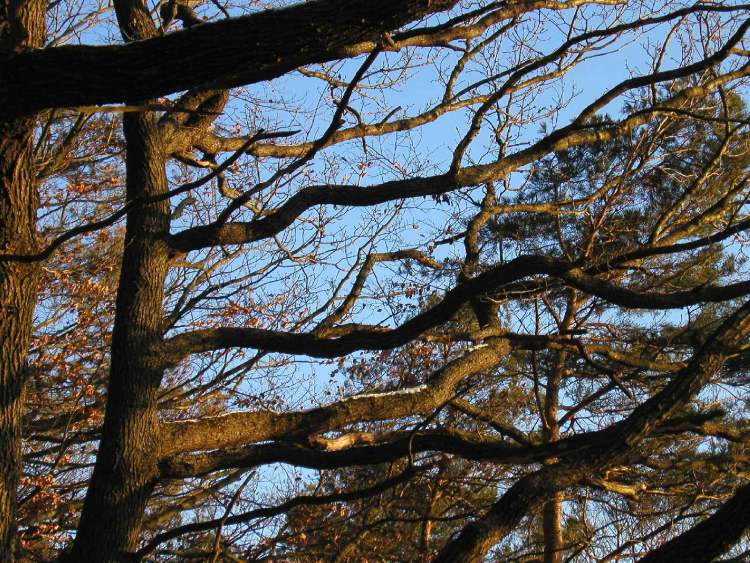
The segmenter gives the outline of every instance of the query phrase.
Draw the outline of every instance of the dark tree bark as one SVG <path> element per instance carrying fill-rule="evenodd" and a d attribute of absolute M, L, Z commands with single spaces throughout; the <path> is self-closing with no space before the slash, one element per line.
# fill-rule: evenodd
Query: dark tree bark
<path fill-rule="evenodd" d="M 750 485 L 745 485 L 713 515 L 691 529 L 659 547 L 640 560 L 641 563 L 665 563 L 677 561 L 691 563 L 697 563 L 711 561 L 724 553 L 740 540 L 745 531 L 750 527 Z"/>
<path fill-rule="evenodd" d="M 163 316 L 164 282 L 168 271 L 169 255 L 165 240 L 170 226 L 170 204 L 165 200 L 128 212 L 112 339 L 110 376 L 104 425 L 95 468 L 88 490 L 72 553 L 72 561 L 125 561 L 138 546 L 142 519 L 148 499 L 158 478 L 159 438 L 157 412 L 157 396 L 164 369 L 151 353 L 164 335 Z M 122 121 L 126 145 L 126 187 L 128 200 L 158 196 L 168 190 L 166 167 L 168 156 L 164 136 L 154 112 L 127 113 Z M 114 3 L 122 37 L 127 41 L 156 37 L 157 31 L 145 5 L 139 0 L 119 0 Z M 113 518 L 101 518 L 107 513 Z"/>
<path fill-rule="evenodd" d="M 157 418 L 157 394 L 165 365 L 157 356 L 163 333 L 163 309 L 164 283 L 173 251 L 168 245 L 170 210 L 168 200 L 137 209 L 128 213 L 124 252 L 117 299 L 106 413 L 96 465 L 90 484 L 73 548 L 69 557 L 71 561 L 126 561 L 137 548 L 142 519 L 149 496 L 160 475 L 157 463 L 160 459 L 160 428 Z M 127 155 L 127 200 L 157 196 L 167 191 L 166 164 L 170 145 L 152 112 L 126 114 L 124 121 Z M 155 26 L 140 2 L 123 0 L 114 3 L 122 34 L 126 41 L 138 39 L 140 45 L 158 35 Z M 329 46 L 335 46 L 359 37 L 360 32 L 345 26 L 335 33 Z M 428 7 L 435 8 L 437 4 L 426 2 L 413 2 L 411 8 L 399 11 L 398 17 L 412 19 Z M 379 26 L 367 21 L 367 13 L 359 11 L 360 25 L 369 24 L 366 34 L 372 34 Z M 294 11 L 304 8 L 296 7 L 282 18 L 286 29 L 294 29 Z M 311 26 L 316 20 L 317 11 L 313 10 L 304 26 Z M 388 17 L 378 23 L 388 28 L 394 25 Z M 273 51 L 275 60 L 284 59 L 278 50 Z M 319 3 L 317 9 L 324 9 L 327 3 Z M 260 27 L 266 33 L 273 25 Z M 108 513 L 113 518 L 101 518 Z"/>
<path fill-rule="evenodd" d="M 37 285 L 37 265 L 8 262 L 0 262 L 0 560 L 10 562 L 15 560 L 17 488 L 21 471 L 21 427 L 25 386 L 25 367 L 30 340 Z M 38 203 L 33 156 L 33 133 L 36 119 L 34 115 L 23 118 L 0 121 L 0 253 L 28 253 L 35 251 L 36 235 L 36 212 Z M 0 58 L 28 48 L 42 46 L 44 38 L 45 3 L 35 0 L 25 3 L 9 1 L 0 12 Z"/>
<path fill-rule="evenodd" d="M 449 9 L 456 0 L 392 0 L 384 1 L 354 0 L 343 3 L 336 0 L 322 0 L 196 26 L 187 30 L 145 39 L 134 31 L 139 26 L 148 25 L 148 14 L 142 10 L 132 16 L 132 22 L 121 29 L 126 39 L 143 39 L 124 46 L 65 46 L 16 56 L 0 63 L 0 74 L 13 76 L 14 80 L 0 86 L 0 115 L 18 115 L 52 107 L 142 100 L 197 87 L 230 87 L 274 78 L 300 66 L 368 52 L 380 41 L 383 34 L 429 14 Z M 117 9 L 119 18 L 128 7 L 124 2 Z"/>
<path fill-rule="evenodd" d="M 482 518 L 464 527 L 460 534 L 446 544 L 436 558 L 435 562 L 478 561 L 495 545 L 509 534 L 524 517 L 558 492 L 580 482 L 598 471 L 625 461 L 632 449 L 660 424 L 671 416 L 703 387 L 710 376 L 720 370 L 726 360 L 726 350 L 745 339 L 750 325 L 750 302 L 746 302 L 714 332 L 688 365 L 661 391 L 635 409 L 629 417 L 599 433 L 599 440 L 586 440 L 576 454 L 554 465 L 544 467 L 538 471 L 519 480 L 498 500 Z M 725 550 L 735 542 L 746 527 L 746 517 L 742 519 L 742 530 L 735 522 L 730 533 L 719 533 L 710 543 L 717 549 Z M 729 504 L 728 512 L 732 515 L 746 508 L 741 494 L 738 502 Z M 700 533 L 696 532 L 696 537 L 705 537 Z"/>
<path fill-rule="evenodd" d="M 168 266 L 168 252 L 164 240 L 169 227 L 169 206 L 167 200 L 135 210 L 128 215 L 112 342 L 111 368 L 106 413 L 98 455 L 70 560 L 78 562 L 122 561 L 137 547 L 141 521 L 147 500 L 158 477 L 159 437 L 156 413 L 156 398 L 163 371 L 151 351 L 163 334 L 163 288 Z M 129 199 L 163 193 L 167 188 L 163 142 L 153 114 L 138 114 L 125 115 L 124 129 L 127 145 L 127 190 Z"/>
<path fill-rule="evenodd" d="M 545 479 L 545 470 L 524 478 L 510 488 L 482 519 L 475 521 L 464 527 L 458 536 L 447 544 L 434 559 L 434 563 L 447 563 L 480 561 L 495 544 L 513 530 L 527 513 L 541 503 L 544 497 L 549 497 L 556 492 L 556 485 Z"/>
<path fill-rule="evenodd" d="M 654 117 L 750 73 L 750 64 L 673 94 L 658 107 L 636 112 L 618 121 L 589 124 L 590 118 L 627 91 L 684 79 L 720 64 L 741 40 L 750 23 L 744 22 L 720 50 L 696 63 L 623 81 L 592 104 L 574 122 L 499 160 L 461 168 L 461 150 L 447 174 L 391 181 L 373 186 L 306 186 L 268 214 L 245 223 L 220 220 L 171 234 L 166 165 L 182 144 L 190 147 L 214 118 L 202 114 L 179 121 L 200 103 L 209 114 L 220 113 L 229 95 L 221 88 L 275 78 L 304 65 L 395 49 L 431 34 L 422 29 L 390 35 L 384 33 L 457 4 L 456 0 L 321 0 L 203 25 L 175 33 L 159 34 L 143 0 L 114 0 L 124 45 L 27 49 L 43 45 L 44 4 L 39 0 L 10 0 L 0 18 L 0 559 L 13 561 L 25 367 L 36 291 L 36 260 L 49 256 L 35 248 L 36 199 L 32 146 L 36 112 L 46 108 L 112 102 L 132 103 L 123 119 L 127 153 L 127 205 L 127 222 L 112 338 L 106 412 L 95 466 L 68 561 L 131 561 L 158 544 L 138 550 L 146 508 L 159 479 L 198 476 L 220 469 L 247 468 L 276 460 L 319 469 L 395 460 L 422 451 L 442 451 L 472 459 L 542 464 L 542 469 L 519 480 L 485 515 L 464 528 L 441 552 L 437 561 L 478 561 L 532 513 L 542 512 L 545 563 L 560 563 L 563 551 L 562 490 L 586 484 L 591 474 L 621 460 L 696 395 L 750 330 L 750 304 L 724 324 L 684 369 L 674 370 L 675 378 L 624 420 L 600 431 L 561 437 L 560 395 L 568 361 L 577 353 L 567 336 L 574 334 L 574 297 L 556 335 L 503 333 L 491 295 L 550 282 L 624 308 L 669 309 L 748 296 L 750 281 L 672 289 L 630 289 L 613 271 L 627 262 L 704 246 L 732 235 L 729 228 L 697 241 L 639 249 L 599 262 L 523 254 L 485 269 L 480 261 L 480 229 L 500 204 L 490 192 L 466 234 L 467 261 L 458 283 L 434 304 L 393 329 L 364 325 L 319 325 L 305 333 L 232 326 L 193 329 L 165 340 L 164 292 L 171 260 L 193 250 L 270 239 L 317 205 L 368 206 L 404 198 L 444 194 L 462 187 L 497 181 L 555 151 L 621 137 Z M 401 346 L 450 321 L 468 302 L 483 332 L 466 354 L 445 364 L 422 385 L 360 395 L 302 411 L 251 410 L 195 420 L 160 422 L 157 401 L 164 371 L 194 354 L 238 347 L 332 359 L 359 350 L 387 350 Z M 371 421 L 433 415 L 464 393 L 470 377 L 495 368 L 513 350 L 536 350 L 543 345 L 558 356 L 546 379 L 543 440 L 528 438 L 523 446 L 456 435 L 416 431 L 368 446 L 336 451 L 361 433 L 327 438 L 324 434 Z M 704 558 L 720 553 L 746 529 L 746 488 L 713 517 L 654 553 L 655 560 L 687 560 L 698 553 Z M 498 23 L 531 9 L 560 9 L 561 2 L 532 0 L 510 3 L 489 3 Z M 151 97 L 186 90 L 175 113 L 157 121 Z M 552 54 L 523 68 L 538 70 L 562 56 Z M 705 542 L 705 550 L 691 553 L 690 542 Z M 218 521 L 217 547 L 223 524 L 241 519 Z M 342 100 L 334 124 L 348 102 Z M 193 530 L 212 529 L 205 522 Z M 425 525 L 423 546 L 430 534 Z"/>
<path fill-rule="evenodd" d="M 16 494 L 21 466 L 21 427 L 25 381 L 25 366 L 31 333 L 33 311 L 35 304 L 37 266 L 33 264 L 0 263 L 0 559 L 12 562 L 16 523 Z M 34 249 L 35 233 L 36 196 L 31 147 L 34 119 L 23 119 L 0 123 L 0 247 L 2 251 L 27 252 Z"/>

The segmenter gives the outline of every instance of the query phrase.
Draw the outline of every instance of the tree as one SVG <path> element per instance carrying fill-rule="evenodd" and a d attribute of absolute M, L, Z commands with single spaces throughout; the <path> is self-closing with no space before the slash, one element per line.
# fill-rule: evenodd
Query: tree
<path fill-rule="evenodd" d="M 744 39 L 750 22 L 746 5 L 525 0 L 517 2 L 410 0 L 286 3 L 247 6 L 115 0 L 114 13 L 122 43 L 75 45 L 76 31 L 92 26 L 105 38 L 115 29 L 101 6 L 28 2 L 8 2 L 0 17 L 0 551 L 5 560 L 58 557 L 70 561 L 366 557 L 378 537 L 394 540 L 389 556 L 445 561 L 588 558 L 707 561 L 742 543 L 750 518 L 741 507 L 746 494 L 746 404 L 733 399 L 746 388 L 749 283 L 744 262 L 748 185 L 743 89 L 750 71 Z M 631 73 L 598 90 L 585 81 L 579 96 L 570 82 L 603 55 L 618 63 L 634 40 L 643 47 Z M 316 480 L 303 473 L 257 477 L 282 465 L 320 471 Z M 667 44 L 648 42 L 666 30 Z M 300 85 L 317 90 L 305 100 Z"/>
<path fill-rule="evenodd" d="M 661 134 L 650 129 L 648 136 L 570 149 L 543 159 L 518 197 L 524 204 L 563 198 L 582 199 L 595 187 L 610 185 L 606 208 L 589 203 L 589 211 L 608 215 L 595 221 L 587 214 L 569 219 L 563 231 L 552 221 L 540 225 L 539 219 L 526 223 L 524 215 L 495 216 L 486 227 L 482 239 L 490 249 L 511 235 L 514 240 L 504 243 L 513 254 L 543 252 L 558 256 L 564 253 L 592 252 L 594 239 L 601 257 L 623 252 L 623 240 L 634 223 L 673 209 L 682 190 L 673 186 L 659 203 L 661 211 L 642 213 L 618 203 L 640 194 L 653 199 L 670 184 L 662 176 L 665 170 L 679 168 L 684 177 L 699 177 L 723 150 L 732 155 L 720 163 L 721 174 L 706 182 L 701 199 L 718 200 L 726 185 L 738 181 L 746 167 L 746 139 L 728 139 L 720 129 L 700 127 L 698 144 L 693 122 L 675 121 Z M 611 534 L 615 530 L 636 546 L 651 529 L 673 524 L 687 508 L 701 504 L 700 493 L 726 480 L 727 465 L 742 463 L 743 450 L 713 452 L 708 457 L 696 449 L 706 445 L 704 440 L 688 441 L 680 437 L 679 454 L 672 448 L 667 459 L 656 460 L 657 451 L 676 447 L 661 443 L 658 450 L 649 450 L 651 469 L 619 467 L 609 479 L 590 479 L 588 485 L 599 490 L 597 497 L 568 496 L 564 515 L 562 493 L 544 504 L 539 524 L 532 522 L 528 532 L 515 531 L 523 543 L 503 550 L 500 561 L 544 556 L 544 560 L 564 560 L 576 556 L 597 561 L 622 552 L 616 543 L 608 554 L 602 538 L 596 536 L 591 523 L 596 517 L 604 519 L 603 533 Z M 498 374 L 492 374 L 491 389 L 503 396 L 482 398 L 472 405 L 457 401 L 450 405 L 463 414 L 483 417 L 499 432 L 526 444 L 560 440 L 560 429 L 571 422 L 604 416 L 615 418 L 636 389 L 648 395 L 658 390 L 646 374 L 631 370 L 610 373 L 609 385 L 592 393 L 590 381 L 596 379 L 598 370 L 609 368 L 588 358 L 588 365 L 566 351 L 542 348 L 512 355 L 511 363 L 502 364 L 503 383 L 497 383 Z M 420 503 L 413 513 L 405 513 L 408 488 L 399 486 L 392 491 L 397 507 L 388 511 L 390 517 L 376 517 L 387 503 L 382 497 L 360 501 L 348 521 L 339 521 L 328 506 L 305 507 L 304 517 L 294 515 L 290 521 L 297 535 L 283 529 L 279 541 L 293 543 L 294 550 L 315 558 L 330 559 L 348 545 L 347 557 L 354 561 L 374 551 L 368 540 L 388 546 L 379 550 L 399 550 L 390 560 L 416 560 L 434 550 L 419 542 L 425 512 L 432 513 L 436 525 L 465 505 L 456 496 L 442 509 Z M 543 326 L 545 332 L 588 334 L 595 342 L 597 332 L 617 330 L 596 311 L 602 304 L 565 289 L 547 288 L 541 296 L 515 304 L 509 313 Z M 681 285 L 680 277 L 690 271 L 689 284 L 704 283 L 727 274 L 728 259 L 715 249 L 696 255 L 697 261 L 670 274 L 670 283 Z M 471 496 L 465 475 L 447 480 L 442 459 L 438 487 L 414 479 L 417 491 L 438 491 L 438 497 L 454 488 Z M 588 507 L 593 502 L 610 503 L 624 497 L 628 502 L 615 508 L 620 518 L 627 513 L 634 518 L 622 529 L 611 514 L 602 518 L 601 510 Z M 349 471 L 339 487 L 354 490 L 371 484 L 366 469 Z M 682 415 L 701 424 L 701 416 L 726 416 L 707 400 L 700 412 L 690 411 Z M 654 337 L 636 325 L 629 327 L 629 346 L 648 343 Z M 659 167 L 647 167 L 639 157 L 645 138 L 649 141 L 648 156 L 659 156 Z M 482 431 L 454 418 L 441 424 L 445 428 Z M 708 306 L 690 327 L 708 331 L 706 316 L 713 317 Z M 528 423 L 529 414 L 538 416 L 540 432 L 517 432 Z M 735 118 L 742 119 L 742 102 L 731 98 Z M 614 401 L 606 395 L 619 387 L 626 394 Z M 396 373 L 414 373 L 415 366 L 411 360 Z M 563 416 L 559 415 L 561 394 L 566 400 Z M 503 420 L 486 416 L 493 412 L 503 412 Z M 745 427 L 745 421 L 734 419 L 730 424 Z M 496 201 L 489 191 L 484 203 Z M 660 501 L 649 507 L 654 494 Z M 745 370 L 736 364 L 735 374 Z M 350 369 L 360 374 L 357 363 Z M 369 529 L 358 522 L 363 517 Z M 355 555 L 352 538 L 357 537 Z M 638 500 L 637 514 L 632 502 Z"/>

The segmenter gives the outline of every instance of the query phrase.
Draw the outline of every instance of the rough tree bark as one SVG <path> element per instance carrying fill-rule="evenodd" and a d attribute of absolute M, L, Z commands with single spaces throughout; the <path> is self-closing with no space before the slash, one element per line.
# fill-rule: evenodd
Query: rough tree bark
<path fill-rule="evenodd" d="M 21 424 L 25 383 L 25 367 L 31 332 L 31 324 L 35 301 L 35 265 L 0 263 L 0 559 L 12 562 L 15 539 L 16 490 L 20 474 L 21 456 Z M 0 248 L 5 251 L 28 251 L 34 248 L 35 230 L 36 198 L 30 145 L 33 131 L 33 118 L 0 123 Z"/>
<path fill-rule="evenodd" d="M 163 288 L 168 266 L 168 253 L 164 239 L 169 227 L 169 204 L 165 201 L 138 209 L 128 215 L 112 342 L 111 366 L 107 407 L 97 461 L 87 494 L 70 561 L 122 561 L 137 547 L 141 521 L 147 500 L 157 479 L 158 423 L 156 416 L 156 398 L 163 371 L 150 351 L 161 340 L 163 329 Z M 163 193 L 167 188 L 163 142 L 153 114 L 134 113 L 124 116 L 124 131 L 127 145 L 127 199 Z"/>
<path fill-rule="evenodd" d="M 10 562 L 15 560 L 16 526 L 16 492 L 21 470 L 21 427 L 27 358 L 37 286 L 36 264 L 0 263 L 0 560 Z M 27 253 L 35 250 L 36 213 L 38 200 L 33 157 L 33 135 L 36 118 L 32 115 L 23 118 L 0 121 L 0 253 Z M 43 44 L 45 24 L 45 3 L 38 0 L 26 2 L 8 1 L 0 12 L 0 59 Z M 0 72 L 0 83 L 4 80 Z"/>
<path fill-rule="evenodd" d="M 269 237 L 290 225 L 305 210 L 317 204 L 368 205 L 404 197 L 438 194 L 500 178 L 554 150 L 616 138 L 649 120 L 648 111 L 600 128 L 583 128 L 577 122 L 554 132 L 537 143 L 493 163 L 471 166 L 434 177 L 392 181 L 373 188 L 346 186 L 313 186 L 301 191 L 268 217 L 248 223 L 217 222 L 169 235 L 169 201 L 134 208 L 128 214 L 112 344 L 107 410 L 97 457 L 70 561 L 127 561 L 136 552 L 147 501 L 171 456 L 270 440 L 286 440 L 380 418 L 427 415 L 454 396 L 458 384 L 479 370 L 493 368 L 510 348 L 509 339 L 487 340 L 445 367 L 428 384 L 391 393 L 369 394 L 301 412 L 252 411 L 196 421 L 158 423 L 157 395 L 164 370 L 193 354 L 235 346 L 332 358 L 359 349 L 383 350 L 404 344 L 425 331 L 446 322 L 464 303 L 472 303 L 481 327 L 499 330 L 493 310 L 477 296 L 503 285 L 535 274 L 544 275 L 623 307 L 664 309 L 743 296 L 750 292 L 750 281 L 671 292 L 636 292 L 596 276 L 608 271 L 555 258 L 523 255 L 477 275 L 472 267 L 439 303 L 392 330 L 357 329 L 332 339 L 315 332 L 297 334 L 252 328 L 224 327 L 194 330 L 164 341 L 164 285 L 171 256 L 223 243 L 240 244 Z M 123 37 L 132 43 L 124 46 L 59 48 L 19 54 L 12 53 L 41 43 L 44 7 L 40 0 L 9 0 L 0 63 L 0 135 L 0 255 L 33 255 L 36 205 L 32 156 L 34 117 L 9 118 L 48 107 L 114 101 L 142 105 L 145 98 L 201 85 L 220 87 L 272 78 L 303 64 L 364 53 L 383 40 L 382 33 L 418 17 L 456 4 L 446 0 L 390 0 L 383 2 L 321 0 L 158 37 L 143 0 L 114 0 Z M 527 515 L 544 504 L 545 560 L 554 563 L 562 559 L 561 491 L 584 480 L 588 472 L 621 457 L 699 390 L 725 359 L 717 344 L 680 372 L 674 382 L 609 432 L 592 433 L 592 437 L 612 438 L 612 447 L 561 438 L 558 420 L 558 397 L 566 352 L 560 352 L 555 374 L 548 376 L 545 447 L 551 454 L 538 457 L 549 462 L 539 473 L 522 479 L 481 519 L 467 527 L 438 557 L 438 561 L 477 561 Z M 3 560 L 12 560 L 14 503 L 20 456 L 20 424 L 24 366 L 34 304 L 34 270 L 20 262 L 0 262 L 0 537 Z M 130 201 L 166 193 L 169 144 L 153 113 L 129 113 L 123 118 L 127 150 L 127 196 Z M 685 77 L 720 62 L 750 25 L 747 21 L 720 52 L 698 63 L 625 83 L 621 91 Z M 677 106 L 680 99 L 703 96 L 730 79 L 728 73 L 665 101 L 662 109 Z M 745 310 L 733 320 L 744 326 L 716 334 L 748 334 L 748 314 Z M 570 444 L 589 456 L 555 469 L 571 457 Z M 418 451 L 420 437 L 412 434 L 404 451 Z M 203 465 L 210 470 L 223 463 L 218 452 Z M 467 236 L 467 259 L 475 253 L 476 236 Z M 609 93 L 594 104 L 591 115 L 611 101 Z M 547 2 L 511 3 L 511 10 Z M 744 78 L 749 71 L 743 66 L 731 75 Z M 84 80 L 85 76 L 107 76 L 112 80 Z M 110 72 L 120 60 L 123 72 Z M 3 85 L 3 72 L 15 78 Z"/>
<path fill-rule="evenodd" d="M 150 494 L 160 475 L 157 463 L 160 458 L 161 429 L 157 419 L 157 395 L 165 364 L 157 356 L 163 334 L 163 308 L 164 286 L 172 250 L 168 245 L 170 210 L 168 200 L 128 213 L 123 259 L 117 299 L 106 414 L 95 468 L 88 491 L 76 537 L 69 559 L 73 561 L 128 561 L 138 545 L 142 517 Z M 166 166 L 169 142 L 152 112 L 125 114 L 124 121 L 127 156 L 127 200 L 158 195 L 167 191 Z M 158 33 L 144 6 L 140 1 L 119 0 L 114 3 L 121 32 L 126 41 L 138 40 L 142 42 L 156 37 Z M 398 18 L 411 19 L 428 9 L 435 10 L 441 3 L 422 2 L 402 3 L 410 8 L 399 13 Z M 387 28 L 395 24 L 386 19 L 369 29 L 370 34 L 382 24 Z M 343 43 L 353 39 L 344 32 Z M 138 100 L 136 105 L 149 103 Z"/>
<path fill-rule="evenodd" d="M 0 84 L 0 115 L 16 115 L 53 107 L 149 99 L 196 87 L 231 87 L 275 78 L 303 65 L 367 53 L 381 40 L 383 34 L 427 15 L 451 8 L 457 0 L 351 0 L 347 2 L 324 0 L 317 2 L 300 3 L 280 10 L 264 10 L 254 14 L 205 24 L 159 37 L 144 38 L 125 45 L 89 46 L 66 46 L 38 51 L 0 60 L 0 72 L 13 76 L 15 80 Z M 127 40 L 138 36 L 131 33 L 132 28 L 120 26 Z M 509 17 L 528 8 L 523 6 L 508 9 Z M 147 19 L 141 10 L 135 17 L 142 25 Z"/>
<path fill-rule="evenodd" d="M 157 397 L 164 370 L 153 352 L 161 341 L 164 330 L 164 285 L 169 266 L 169 249 L 166 243 L 170 225 L 170 206 L 167 199 L 132 211 L 128 214 L 112 339 L 110 377 L 105 418 L 95 469 L 91 479 L 71 556 L 71 561 L 126 561 L 137 548 L 146 504 L 159 476 L 158 465 L 160 436 L 157 415 Z M 169 190 L 166 174 L 167 144 L 155 112 L 126 113 L 122 121 L 126 145 L 126 184 L 128 200 L 159 195 Z M 148 39 L 157 36 L 157 30 L 145 5 L 139 0 L 119 0 L 114 4 L 122 36 L 127 41 Z"/>

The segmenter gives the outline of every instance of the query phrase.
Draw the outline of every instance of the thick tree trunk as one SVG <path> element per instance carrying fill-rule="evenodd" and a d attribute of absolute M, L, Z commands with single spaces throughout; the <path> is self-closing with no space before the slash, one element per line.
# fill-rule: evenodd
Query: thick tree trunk
<path fill-rule="evenodd" d="M 13 262 L 0 262 L 0 561 L 13 561 L 16 530 L 16 491 L 21 470 L 21 425 L 25 384 L 25 367 L 32 327 L 32 320 L 36 294 L 36 265 Z M 13 122 L 0 123 L 0 253 L 26 254 L 34 250 L 37 198 L 31 149 L 34 120 L 26 119 Z"/>
<path fill-rule="evenodd" d="M 162 363 L 151 352 L 163 337 L 163 310 L 164 284 L 168 269 L 168 249 L 165 241 L 169 231 L 170 209 L 168 200 L 134 210 L 128 214 L 112 339 L 110 377 L 105 418 L 94 472 L 92 476 L 73 548 L 72 561 L 110 562 L 128 560 L 137 547 L 146 505 L 158 477 L 159 442 L 157 411 L 157 396 L 163 373 Z M 127 200 L 162 194 L 168 190 L 166 174 L 166 144 L 154 113 L 126 113 L 122 121 L 126 144 Z M 116 0 L 115 9 L 123 39 L 127 41 L 140 40 L 155 36 L 157 31 L 145 5 L 141 0 Z"/>
<path fill-rule="evenodd" d="M 25 384 L 25 367 L 31 333 L 37 286 L 36 265 L 16 262 L 0 262 L 0 560 L 10 562 L 15 560 L 16 530 L 16 493 L 21 472 L 21 425 Z M 33 153 L 33 135 L 36 117 L 30 117 L 0 122 L 0 254 L 27 254 L 35 251 L 37 197 Z M 0 11 L 0 58 L 28 48 L 42 46 L 44 39 L 45 3 L 38 0 L 23 2 L 8 0 Z M 8 79 L 0 75 L 0 84 Z"/>
<path fill-rule="evenodd" d="M 168 266 L 168 254 L 164 239 L 169 227 L 169 204 L 165 201 L 135 210 L 128 215 L 112 342 L 111 369 L 106 413 L 98 455 L 70 560 L 78 562 L 124 561 L 137 546 L 143 513 L 156 480 L 159 443 L 156 398 L 163 371 L 158 360 L 149 352 L 163 337 L 163 288 Z M 129 199 L 162 193 L 167 189 L 163 143 L 152 114 L 127 114 L 124 119 L 124 129 L 127 145 L 127 187 Z"/>

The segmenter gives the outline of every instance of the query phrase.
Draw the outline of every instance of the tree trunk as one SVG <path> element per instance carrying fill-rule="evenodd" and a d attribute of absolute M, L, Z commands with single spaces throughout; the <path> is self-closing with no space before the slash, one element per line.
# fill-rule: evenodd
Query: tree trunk
<path fill-rule="evenodd" d="M 90 561 L 103 562 L 128 560 L 128 556 L 137 546 L 143 516 L 148 498 L 156 482 L 159 441 L 156 401 L 163 371 L 158 360 L 149 352 L 163 337 L 163 289 L 168 267 L 168 252 L 164 240 L 169 227 L 169 204 L 164 201 L 135 210 L 128 215 L 112 342 L 111 368 L 106 413 L 98 455 L 70 560 L 78 562 Z M 124 129 L 127 146 L 127 199 L 162 193 L 167 189 L 163 143 L 153 114 L 125 114 Z"/>
<path fill-rule="evenodd" d="M 544 546 L 544 563 L 562 563 L 563 555 L 562 508 L 563 492 L 555 492 L 544 504 L 542 514 L 542 522 Z M 558 410 L 558 397 L 564 353 L 560 353 L 560 362 L 556 365 L 547 387 L 548 392 L 547 397 L 551 397 L 550 388 L 554 388 L 554 401 L 548 403 L 546 415 L 549 426 L 545 437 L 548 444 L 560 440 L 560 429 L 557 416 Z"/>
<path fill-rule="evenodd" d="M 15 560 L 16 529 L 16 493 L 21 472 L 21 425 L 25 384 L 25 367 L 30 341 L 37 286 L 37 265 L 13 261 L 0 261 L 0 560 L 10 562 Z M 35 252 L 36 234 L 36 214 L 38 203 L 33 156 L 33 136 L 36 119 L 35 115 L 0 122 L 0 254 L 23 255 Z M 0 13 L 0 57 L 31 47 L 39 47 L 44 43 L 45 3 L 35 0 L 22 3 L 9 0 Z M 7 79 L 0 75 L 0 84 Z"/>
<path fill-rule="evenodd" d="M 36 265 L 11 262 L 0 262 L 0 561 L 13 561 L 16 530 L 16 492 L 21 471 L 21 425 L 25 384 L 25 366 L 31 333 L 37 286 Z M 0 254 L 27 254 L 34 250 L 37 198 L 31 149 L 34 123 L 33 118 L 0 123 Z"/>
<path fill-rule="evenodd" d="M 563 552 L 564 546 L 562 524 L 562 509 L 563 493 L 558 491 L 554 493 L 552 497 L 545 502 L 543 509 L 542 522 L 544 544 L 544 563 L 561 563 L 563 559 Z M 567 355 L 566 351 L 559 351 L 548 377 L 545 393 L 545 410 L 544 414 L 545 424 L 544 438 L 547 443 L 553 443 L 560 440 L 559 407 L 559 396 L 566 363 Z M 577 306 L 575 295 L 572 291 L 568 294 L 566 311 L 559 330 L 564 331 L 570 330 L 574 323 Z"/>
<path fill-rule="evenodd" d="M 545 503 L 543 511 L 544 556 L 544 563 L 562 563 L 563 538 L 561 521 L 563 496 L 561 492 L 556 492 L 552 498 Z"/>

